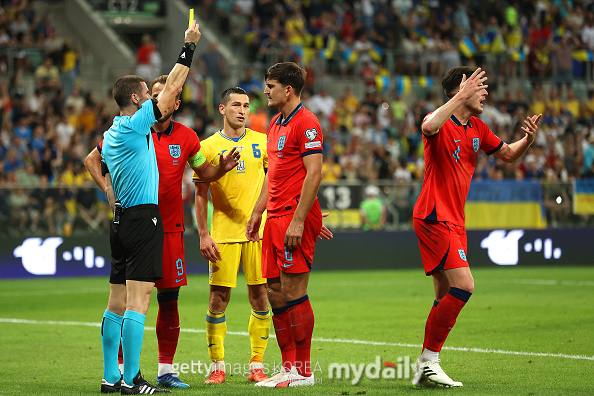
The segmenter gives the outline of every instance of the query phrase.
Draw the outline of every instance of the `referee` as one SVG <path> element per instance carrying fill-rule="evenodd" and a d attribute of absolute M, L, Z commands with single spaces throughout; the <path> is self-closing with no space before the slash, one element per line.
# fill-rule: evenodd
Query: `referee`
<path fill-rule="evenodd" d="M 185 33 L 185 43 L 161 93 L 155 99 L 151 98 L 146 82 L 139 76 L 129 75 L 119 78 L 114 84 L 113 95 L 120 109 L 120 116 L 114 118 L 113 124 L 104 136 L 102 155 L 104 165 L 103 173 L 110 173 L 114 192 L 119 201 L 115 204 L 114 219 L 111 225 L 110 238 L 112 260 L 109 301 L 102 321 L 101 332 L 104 366 L 104 373 L 101 389 L 101 393 L 141 394 L 166 393 L 170 391 L 154 387 L 142 378 L 139 368 L 139 361 L 143 338 L 145 319 L 155 281 L 162 278 L 162 264 L 164 233 L 162 221 L 158 208 L 159 174 L 150 127 L 158 121 L 166 119 L 172 114 L 176 96 L 180 93 L 190 68 L 195 47 L 201 36 L 198 25 L 194 21 Z M 118 367 L 118 354 L 120 335 L 124 357 L 124 371 L 122 379 Z M 233 152 L 224 158 L 226 163 L 236 165 L 237 153 Z"/>

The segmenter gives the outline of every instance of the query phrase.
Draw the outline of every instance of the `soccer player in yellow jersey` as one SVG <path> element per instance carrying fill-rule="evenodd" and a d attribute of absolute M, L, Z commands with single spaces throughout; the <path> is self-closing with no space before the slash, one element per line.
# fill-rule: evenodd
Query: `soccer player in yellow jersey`
<path fill-rule="evenodd" d="M 219 162 L 219 152 L 229 152 L 234 146 L 242 153 L 237 168 L 211 184 L 202 181 L 194 173 L 196 214 L 199 232 L 201 253 L 209 262 L 210 297 L 206 318 L 207 344 L 212 363 L 210 376 L 205 384 L 219 384 L 225 382 L 224 341 L 226 333 L 225 310 L 230 299 L 231 288 L 235 288 L 239 266 L 241 261 L 248 288 L 248 297 L 252 308 L 248 329 L 251 345 L 251 355 L 248 380 L 258 382 L 267 379 L 263 371 L 262 358 L 268 342 L 270 326 L 270 316 L 266 288 L 266 279 L 262 278 L 261 262 L 262 242 L 249 242 L 245 235 L 245 229 L 264 182 L 268 162 L 266 135 L 249 129 L 245 127 L 249 114 L 249 99 L 245 90 L 236 86 L 222 92 L 219 110 L 224 117 L 224 128 L 201 143 L 202 153 L 213 166 Z M 209 187 L 214 208 L 210 235 L 207 224 L 207 198 Z M 263 225 L 259 231 L 262 238 Z"/>

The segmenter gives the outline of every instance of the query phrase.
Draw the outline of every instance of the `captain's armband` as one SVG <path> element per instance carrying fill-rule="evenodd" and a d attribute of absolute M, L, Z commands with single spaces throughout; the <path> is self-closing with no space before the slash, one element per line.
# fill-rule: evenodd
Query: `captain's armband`
<path fill-rule="evenodd" d="M 195 155 L 189 158 L 188 159 L 188 164 L 193 168 L 199 167 L 201 165 L 205 162 L 206 162 L 206 159 L 200 149 Z"/>

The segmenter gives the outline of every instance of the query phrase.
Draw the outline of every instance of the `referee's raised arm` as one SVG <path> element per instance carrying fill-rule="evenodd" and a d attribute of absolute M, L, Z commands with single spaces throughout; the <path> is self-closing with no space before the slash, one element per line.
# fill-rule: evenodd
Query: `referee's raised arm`
<path fill-rule="evenodd" d="M 167 119 L 172 113 L 176 97 L 181 91 L 190 69 L 195 48 L 201 36 L 199 29 L 199 25 L 194 20 L 189 28 L 185 31 L 185 42 L 175 65 L 169 74 L 164 88 L 157 97 L 157 105 L 161 113 L 160 121 Z"/>

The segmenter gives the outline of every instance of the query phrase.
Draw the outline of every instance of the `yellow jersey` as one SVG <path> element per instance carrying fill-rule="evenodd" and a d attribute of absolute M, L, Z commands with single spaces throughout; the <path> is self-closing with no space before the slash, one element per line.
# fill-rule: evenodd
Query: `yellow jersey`
<path fill-rule="evenodd" d="M 233 147 L 237 147 L 241 155 L 238 166 L 214 182 L 210 183 L 210 193 L 214 208 L 211 229 L 211 235 L 217 243 L 231 243 L 248 241 L 245 236 L 246 226 L 256 202 L 261 192 L 268 164 L 266 135 L 247 128 L 241 137 L 235 138 L 228 137 L 220 131 L 201 142 L 201 149 L 207 161 L 214 166 L 219 164 L 220 154 L 226 155 Z M 262 236 L 266 213 L 264 213 L 260 231 L 260 238 Z M 194 172 L 193 182 L 202 182 Z"/>

